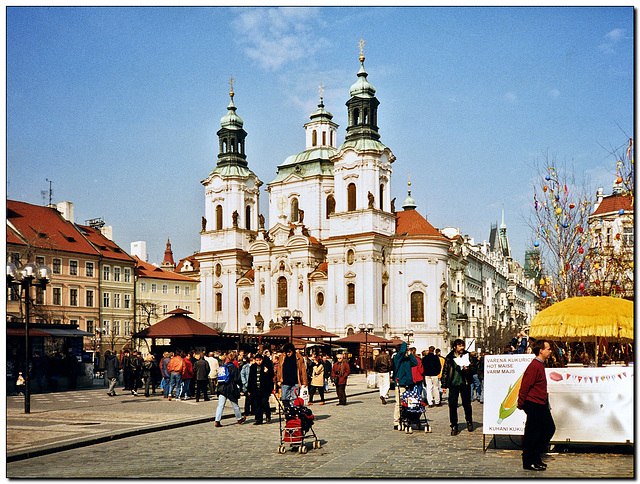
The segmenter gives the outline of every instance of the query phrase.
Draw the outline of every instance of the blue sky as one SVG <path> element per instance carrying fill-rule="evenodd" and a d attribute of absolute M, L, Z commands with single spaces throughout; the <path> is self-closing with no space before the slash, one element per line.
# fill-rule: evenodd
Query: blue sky
<path fill-rule="evenodd" d="M 524 221 L 533 207 L 534 162 L 545 152 L 572 163 L 578 178 L 586 177 L 592 194 L 601 185 L 609 193 L 615 178 L 615 163 L 608 149 L 622 147 L 633 134 L 633 8 L 378 7 L 328 8 L 10 8 L 6 9 L 7 198 L 42 205 L 51 179 L 54 202 L 73 201 L 77 223 L 101 216 L 113 229 L 115 241 L 128 252 L 132 241 L 146 240 L 149 262 L 161 263 L 167 238 L 171 240 L 176 261 L 199 250 L 205 190 L 200 183 L 215 166 L 218 150 L 217 129 L 228 104 L 229 78 L 234 77 L 235 104 L 247 130 L 246 150 L 249 166 L 264 183 L 259 209 L 266 215 L 269 207 L 266 185 L 275 179 L 277 165 L 304 149 L 304 124 L 318 103 L 318 86 L 323 83 L 325 107 L 339 125 L 338 145 L 345 139 L 347 95 L 359 69 L 359 39 L 365 39 L 365 66 L 380 102 L 378 122 L 381 141 L 395 153 L 391 190 L 398 210 L 406 197 L 409 173 L 418 211 L 438 229 L 453 225 L 479 242 L 488 239 L 491 223 L 500 223 L 503 206 L 513 255 L 520 263 L 534 236 Z"/>

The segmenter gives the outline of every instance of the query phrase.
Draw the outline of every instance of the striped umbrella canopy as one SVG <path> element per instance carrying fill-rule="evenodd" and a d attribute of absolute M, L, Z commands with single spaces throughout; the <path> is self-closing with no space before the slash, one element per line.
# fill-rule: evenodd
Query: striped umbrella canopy
<path fill-rule="evenodd" d="M 607 296 L 586 296 L 566 299 L 556 303 L 537 314 L 532 321 L 528 335 L 537 339 L 544 338 L 571 342 L 575 341 L 594 340 L 604 336 L 608 341 L 625 342 L 632 342 L 634 335 L 634 306 L 633 301 Z"/>

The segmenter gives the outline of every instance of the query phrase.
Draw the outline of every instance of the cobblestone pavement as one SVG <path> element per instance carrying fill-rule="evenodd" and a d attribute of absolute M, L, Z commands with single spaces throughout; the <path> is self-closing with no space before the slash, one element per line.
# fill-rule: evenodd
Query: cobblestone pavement
<path fill-rule="evenodd" d="M 277 412 L 269 425 L 254 426 L 252 416 L 242 425 L 237 424 L 228 404 L 225 409 L 222 428 L 215 428 L 211 420 L 218 402 L 169 402 L 158 395 L 148 399 L 126 395 L 110 398 L 101 390 L 94 390 L 32 396 L 32 414 L 20 416 L 20 397 L 8 397 L 7 450 L 9 458 L 28 451 L 67 444 L 71 447 L 81 441 L 131 430 L 132 436 L 34 457 L 7 462 L 6 477 L 55 478 L 117 478 L 121 477 L 208 478 L 497 478 L 635 478 L 633 449 L 625 447 L 571 449 L 550 455 L 547 460 L 548 470 L 539 473 L 522 470 L 519 437 L 498 436 L 495 449 L 490 435 L 486 436 L 487 451 L 483 454 L 482 404 L 473 402 L 474 432 L 463 430 L 456 436 L 450 436 L 447 406 L 426 409 L 433 432 L 415 432 L 410 435 L 393 429 L 393 404 L 382 405 L 376 391 L 367 391 L 363 375 L 355 375 L 347 388 L 348 406 L 336 406 L 335 392 L 328 393 L 327 405 L 310 407 L 315 415 L 314 430 L 323 447 L 314 450 L 309 439 L 307 454 L 303 455 L 289 445 L 285 454 L 276 453 L 280 442 L 279 418 Z M 21 440 L 16 436 L 27 433 L 32 436 Z"/>

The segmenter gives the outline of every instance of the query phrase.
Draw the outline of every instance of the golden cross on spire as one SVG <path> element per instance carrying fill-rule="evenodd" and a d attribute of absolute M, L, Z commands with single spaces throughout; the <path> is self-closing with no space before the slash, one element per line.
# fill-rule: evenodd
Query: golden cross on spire
<path fill-rule="evenodd" d="M 233 87 L 234 78 L 231 76 L 229 81 L 230 87 L 230 96 L 232 96 L 232 98 L 234 94 Z"/>
<path fill-rule="evenodd" d="M 364 46 L 366 45 L 363 39 L 361 37 L 359 44 L 360 52 L 360 56 L 363 57 L 364 57 Z"/>
<path fill-rule="evenodd" d="M 323 98 L 324 88 L 323 84 L 321 83 L 319 87 L 318 86 L 319 94 L 321 99 Z"/>
<path fill-rule="evenodd" d="M 411 184 L 411 174 L 408 174 L 408 185 L 410 188 Z"/>

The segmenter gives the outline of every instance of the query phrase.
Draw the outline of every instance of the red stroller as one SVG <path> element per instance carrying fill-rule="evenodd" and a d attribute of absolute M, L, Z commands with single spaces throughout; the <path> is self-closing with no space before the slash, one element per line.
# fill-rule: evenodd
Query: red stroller
<path fill-rule="evenodd" d="M 286 442 L 293 448 L 298 446 L 298 453 L 305 454 L 309 451 L 305 443 L 305 439 L 311 439 L 306 435 L 310 432 L 313 438 L 312 449 L 318 449 L 322 447 L 313 429 L 314 416 L 310 409 L 304 405 L 304 401 L 300 398 L 295 398 L 293 405 L 285 406 L 276 394 L 276 400 L 278 403 L 278 408 L 280 427 L 280 445 L 278 448 L 278 453 L 283 455 L 286 451 Z M 285 424 L 283 428 L 283 413 L 285 418 Z"/>

